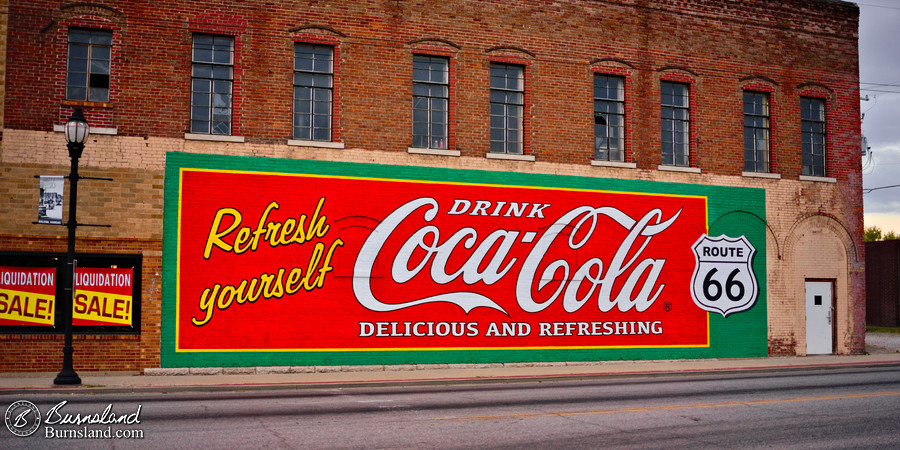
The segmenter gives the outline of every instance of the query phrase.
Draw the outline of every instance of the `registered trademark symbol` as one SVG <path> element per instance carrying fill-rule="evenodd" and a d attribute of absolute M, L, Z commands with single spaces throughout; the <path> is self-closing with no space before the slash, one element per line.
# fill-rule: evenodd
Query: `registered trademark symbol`
<path fill-rule="evenodd" d="M 671 302 L 667 301 L 666 300 L 663 304 L 663 309 L 668 312 L 672 310 L 672 306 Z"/>

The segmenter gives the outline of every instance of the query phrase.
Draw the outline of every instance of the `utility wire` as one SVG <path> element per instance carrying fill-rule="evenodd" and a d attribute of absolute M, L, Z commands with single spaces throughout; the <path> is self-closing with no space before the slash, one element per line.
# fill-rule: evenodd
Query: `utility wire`
<path fill-rule="evenodd" d="M 892 188 L 900 187 L 900 184 L 896 185 L 894 185 L 878 187 L 875 188 L 863 189 L 863 193 L 866 194 L 876 190 Z"/>

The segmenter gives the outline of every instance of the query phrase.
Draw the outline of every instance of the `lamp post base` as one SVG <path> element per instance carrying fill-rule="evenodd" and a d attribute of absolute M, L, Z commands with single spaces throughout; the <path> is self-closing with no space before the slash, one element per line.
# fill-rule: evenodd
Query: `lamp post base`
<path fill-rule="evenodd" d="M 80 385 L 82 382 L 80 378 L 75 371 L 73 367 L 73 360 L 72 356 L 74 352 L 73 346 L 69 345 L 63 348 L 63 355 L 64 359 L 63 363 L 63 367 L 57 376 L 54 380 L 54 385 Z"/>
<path fill-rule="evenodd" d="M 82 383 L 81 378 L 72 370 L 68 371 L 62 370 L 57 376 L 54 380 L 54 385 L 81 385 Z"/>

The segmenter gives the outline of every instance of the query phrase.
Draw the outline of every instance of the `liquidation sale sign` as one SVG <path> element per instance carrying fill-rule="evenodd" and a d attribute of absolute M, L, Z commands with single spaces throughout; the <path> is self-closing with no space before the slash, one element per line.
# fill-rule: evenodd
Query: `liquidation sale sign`
<path fill-rule="evenodd" d="M 55 310 L 56 268 L 16 267 L 0 266 L 0 325 L 54 326 L 55 317 Z"/>
<path fill-rule="evenodd" d="M 77 268 L 75 272 L 75 290 L 73 302 L 73 325 L 96 325 L 131 326 L 133 310 L 133 270 L 129 268 Z"/>
<path fill-rule="evenodd" d="M 710 308 L 692 298 L 692 281 L 697 263 L 693 245 L 710 230 L 710 196 L 681 189 L 599 180 L 416 168 L 169 154 L 167 174 L 163 365 L 250 365 L 269 364 L 476 361 L 495 359 L 552 359 L 569 354 L 588 359 L 601 359 L 629 351 L 715 348 Z M 758 292 L 736 284 L 751 277 L 716 280 L 714 267 L 704 269 L 700 292 L 716 294 L 715 285 L 725 283 L 731 295 L 744 288 L 741 311 L 752 310 Z M 125 306 L 104 305 L 97 310 L 123 313 Z M 731 297 L 707 298 L 713 307 Z"/>

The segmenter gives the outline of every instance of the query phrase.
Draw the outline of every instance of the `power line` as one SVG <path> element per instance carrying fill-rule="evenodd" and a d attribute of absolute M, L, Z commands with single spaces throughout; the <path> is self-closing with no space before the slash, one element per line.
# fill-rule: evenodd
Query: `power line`
<path fill-rule="evenodd" d="M 864 82 L 860 82 L 860 85 L 866 85 L 884 87 L 900 87 L 900 81 L 896 82 L 888 83 L 876 83 Z"/>
<path fill-rule="evenodd" d="M 880 187 L 865 189 L 864 187 L 863 192 L 864 194 L 871 193 L 872 191 L 884 189 L 900 187 L 900 184 L 896 185 L 884 186 Z"/>

